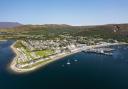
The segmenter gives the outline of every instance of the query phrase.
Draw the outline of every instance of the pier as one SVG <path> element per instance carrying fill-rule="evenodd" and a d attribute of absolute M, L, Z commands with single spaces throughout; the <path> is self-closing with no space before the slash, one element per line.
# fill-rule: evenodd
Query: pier
<path fill-rule="evenodd" d="M 84 50 L 81 52 L 88 53 L 95 53 L 105 55 L 112 56 L 114 54 L 111 52 L 115 50 L 111 48 L 95 48 L 93 49 Z"/>

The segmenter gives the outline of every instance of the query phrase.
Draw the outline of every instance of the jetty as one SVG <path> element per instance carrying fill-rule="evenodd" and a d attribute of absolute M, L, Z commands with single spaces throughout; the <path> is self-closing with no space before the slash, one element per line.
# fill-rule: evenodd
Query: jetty
<path fill-rule="evenodd" d="M 104 55 L 112 56 L 114 54 L 112 52 L 115 50 L 111 48 L 96 48 L 94 49 L 90 49 L 82 51 L 82 52 L 87 53 L 94 53 Z"/>

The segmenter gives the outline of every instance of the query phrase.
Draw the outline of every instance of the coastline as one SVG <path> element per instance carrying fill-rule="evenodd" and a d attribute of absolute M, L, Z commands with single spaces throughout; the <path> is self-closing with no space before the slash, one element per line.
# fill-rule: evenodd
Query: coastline
<path fill-rule="evenodd" d="M 13 51 L 15 53 L 15 57 L 13 58 L 11 63 L 10 63 L 9 67 L 13 72 L 21 74 L 24 73 L 29 73 L 33 71 L 35 71 L 40 68 L 42 67 L 42 68 L 47 65 L 53 62 L 63 58 L 67 56 L 69 56 L 73 54 L 81 52 L 80 50 L 77 50 L 73 52 L 69 53 L 69 52 L 64 54 L 60 54 L 59 56 L 54 57 L 51 59 L 45 62 L 42 61 L 44 60 L 40 60 L 36 63 L 42 62 L 44 63 L 41 63 L 33 67 L 26 69 L 20 69 L 15 66 L 16 65 L 16 61 L 15 61 L 17 58 L 19 54 L 14 46 L 16 43 L 15 41 L 10 47 Z M 128 44 L 128 43 L 122 42 L 120 43 L 113 43 L 105 45 L 92 45 L 87 47 L 86 49 L 97 48 L 98 47 L 102 47 L 116 45 L 123 45 Z"/>

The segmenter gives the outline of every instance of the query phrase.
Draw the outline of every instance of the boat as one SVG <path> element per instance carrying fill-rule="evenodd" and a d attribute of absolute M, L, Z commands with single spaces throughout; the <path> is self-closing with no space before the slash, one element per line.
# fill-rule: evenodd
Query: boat
<path fill-rule="evenodd" d="M 69 60 L 68 59 L 67 65 L 70 65 L 71 64 Z"/>
<path fill-rule="evenodd" d="M 74 61 L 76 62 L 79 61 L 75 59 Z"/>

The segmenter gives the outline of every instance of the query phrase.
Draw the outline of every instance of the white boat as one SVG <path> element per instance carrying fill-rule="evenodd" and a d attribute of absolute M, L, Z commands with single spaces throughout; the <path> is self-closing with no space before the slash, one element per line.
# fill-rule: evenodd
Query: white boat
<path fill-rule="evenodd" d="M 76 62 L 79 61 L 75 59 L 74 61 Z"/>
<path fill-rule="evenodd" d="M 70 65 L 71 64 L 68 59 L 67 65 Z"/>

